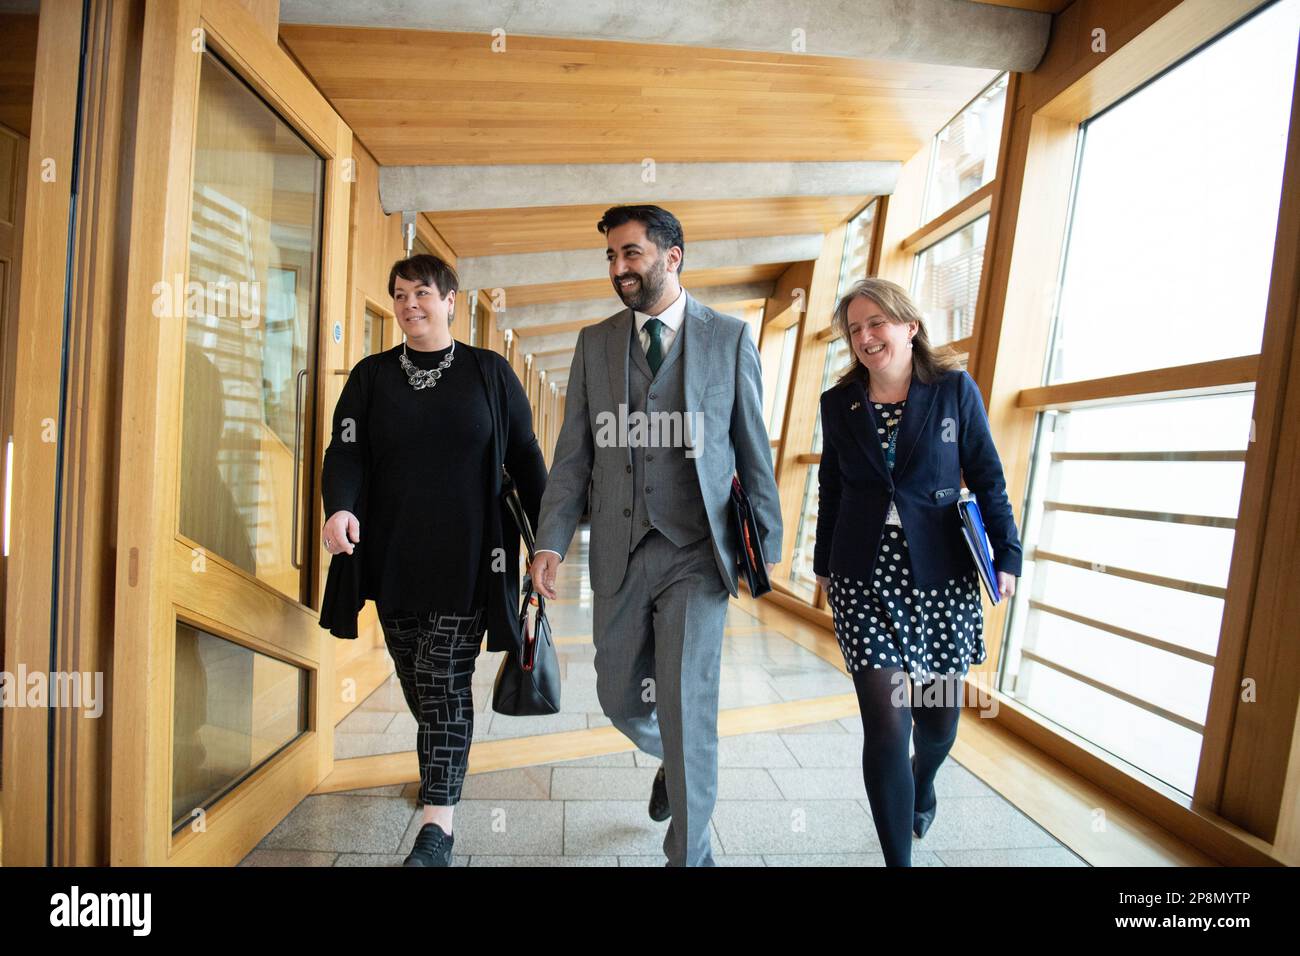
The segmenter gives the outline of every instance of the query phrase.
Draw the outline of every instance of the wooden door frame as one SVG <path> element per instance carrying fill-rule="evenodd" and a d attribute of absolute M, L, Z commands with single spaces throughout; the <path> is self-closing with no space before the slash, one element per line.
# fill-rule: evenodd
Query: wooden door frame
<path fill-rule="evenodd" d="M 151 184 L 151 192 L 137 191 L 130 232 L 121 458 L 114 656 L 110 858 L 113 865 L 234 864 L 333 769 L 333 708 L 333 683 L 333 638 L 318 627 L 318 614 L 211 554 L 196 572 L 193 545 L 178 533 L 179 466 L 185 315 L 154 316 L 157 283 L 188 276 L 188 249 L 201 52 L 212 50 L 325 160 L 316 376 L 310 391 L 316 396 L 327 371 L 344 365 L 344 344 L 327 333 L 336 321 L 346 324 L 352 133 L 308 79 L 247 10 L 234 0 L 176 0 L 148 5 L 144 24 L 134 173 L 137 183 Z M 173 836 L 171 824 L 173 694 L 176 623 L 179 619 L 309 671 L 308 729 Z M 315 438 L 314 471 L 318 475 L 328 412 L 318 400 L 309 419 Z M 309 550 L 311 594 L 319 601 L 324 552 Z M 304 519 L 323 523 L 322 505 L 316 500 Z"/>
<path fill-rule="evenodd" d="M 13 137 L 15 141 L 15 165 L 12 173 L 16 187 L 12 221 L 4 220 L 4 205 L 0 201 L 0 236 L 7 232 L 12 238 L 12 255 L 9 259 L 5 285 L 0 288 L 0 294 L 6 301 L 0 301 L 0 310 L 6 310 L 8 318 L 0 330 L 0 459 L 7 454 L 7 439 L 12 434 L 13 418 L 14 382 L 16 367 L 22 262 L 22 238 L 25 220 L 24 213 L 27 169 L 30 139 L 22 133 L 0 123 L 0 136 Z M 5 614 L 8 557 L 0 557 L 0 620 Z M 1 641 L 7 631 L 0 631 Z M 4 776 L 0 773 L 0 788 Z M 5 503 L 0 499 L 0 509 Z"/>
<path fill-rule="evenodd" d="M 67 37 L 82 35 L 82 4 L 71 0 L 49 0 L 41 9 L 38 34 L 21 267 L 15 337 L 18 356 L 13 383 L 13 462 L 11 500 L 23 502 L 13 513 L 6 599 L 6 669 L 16 672 L 20 666 L 44 673 L 50 668 L 56 518 L 63 337 L 61 324 L 49 320 L 54 302 L 62 313 L 68 292 L 65 282 L 71 202 L 68 181 L 74 167 L 79 63 L 68 55 Z M 4 810 L 4 865 L 44 865 L 48 860 L 50 710 L 45 707 L 17 707 L 7 710 L 4 726 L 2 810 Z"/>

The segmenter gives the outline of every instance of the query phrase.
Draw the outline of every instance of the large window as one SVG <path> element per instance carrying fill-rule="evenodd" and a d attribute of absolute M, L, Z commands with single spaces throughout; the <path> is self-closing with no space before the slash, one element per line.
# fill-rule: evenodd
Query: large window
<path fill-rule="evenodd" d="M 878 201 L 873 199 L 862 211 L 849 222 L 846 231 L 836 296 L 837 303 L 853 282 L 866 277 L 872 252 L 876 224 Z"/>
<path fill-rule="evenodd" d="M 926 319 L 928 335 L 934 345 L 955 344 L 960 353 L 966 354 L 968 341 L 973 335 L 989 224 L 990 190 L 975 196 L 995 178 L 1004 115 L 1008 76 L 1002 73 L 935 136 L 930 157 L 922 228 L 906 250 L 914 254 L 910 291 Z"/>
<path fill-rule="evenodd" d="M 871 260 L 878 213 L 879 200 L 873 200 L 848 224 L 835 300 L 836 305 L 853 283 L 867 276 Z M 850 363 L 849 351 L 842 338 L 837 335 L 829 339 L 824 362 L 820 392 L 829 388 Z M 820 453 L 822 446 L 820 405 L 816 413 L 812 449 L 813 453 Z M 806 500 L 815 501 L 815 494 L 810 499 L 805 495 Z"/>
<path fill-rule="evenodd" d="M 836 335 L 828 341 L 819 394 L 830 388 L 855 360 L 848 346 L 840 335 Z M 816 419 L 811 452 L 818 453 L 822 451 L 822 433 L 819 404 Z"/>
<path fill-rule="evenodd" d="M 812 568 L 816 531 L 817 515 L 819 503 L 818 465 L 812 464 L 807 467 L 794 551 L 792 555 L 790 579 L 791 589 L 804 598 L 811 601 L 816 593 L 816 579 Z"/>
<path fill-rule="evenodd" d="M 929 221 L 994 179 L 996 170 L 1006 99 L 1008 74 L 1003 73 L 984 90 L 938 133 L 934 141 L 926 194 L 924 219 Z"/>
<path fill-rule="evenodd" d="M 970 337 L 973 333 L 989 220 L 986 214 L 919 253 L 915 259 L 912 294 L 925 317 L 931 343 L 935 345 L 947 344 Z"/>
<path fill-rule="evenodd" d="M 789 582 L 792 590 L 810 601 L 815 599 L 817 586 L 812 564 L 818 504 L 817 465 L 813 464 L 807 467 L 796 539 L 791 561 Z M 835 301 L 836 305 L 853 283 L 867 276 L 871 263 L 880 202 L 874 199 L 847 224 Z M 827 341 L 819 393 L 831 387 L 850 363 L 852 357 L 842 338 L 833 334 Z M 815 454 L 822 452 L 822 433 L 819 403 L 815 416 L 811 451 Z"/>
<path fill-rule="evenodd" d="M 1296 53 L 1295 3 L 1282 3 L 1264 12 L 1152 84 L 1084 125 L 1082 155 L 1049 382 L 1085 379 L 1256 353 L 1260 348 L 1290 110 L 1291 65 Z"/>
<path fill-rule="evenodd" d="M 764 371 L 765 391 L 765 412 L 770 440 L 776 441 L 781 437 L 791 375 L 800 327 L 800 323 L 797 319 L 793 324 L 782 330 L 770 329 L 769 334 L 780 339 L 772 345 L 779 347 L 779 362 L 777 374 L 771 380 Z"/>
<path fill-rule="evenodd" d="M 1003 690 L 1092 743 L 1184 792 L 1192 793 L 1201 750 L 1255 399 L 1250 383 L 1213 394 L 1170 394 L 1153 378 L 1086 407 L 1048 407 L 1039 417 L 1023 531 L 1028 559 L 1014 599 L 1000 677 Z M 1259 351 L 1276 223 L 1300 21 L 1300 0 L 1285 0 L 1261 12 L 1082 127 L 1073 202 L 1046 384 L 1225 359 Z"/>
<path fill-rule="evenodd" d="M 1184 791 L 1191 792 L 1200 749 L 1230 561 L 1253 403 L 1253 389 L 1207 397 L 1118 402 L 1104 407 L 1046 412 L 1040 421 L 1031 491 L 1024 526 L 1035 547 L 1018 590 L 1004 689 L 1075 732 Z"/>

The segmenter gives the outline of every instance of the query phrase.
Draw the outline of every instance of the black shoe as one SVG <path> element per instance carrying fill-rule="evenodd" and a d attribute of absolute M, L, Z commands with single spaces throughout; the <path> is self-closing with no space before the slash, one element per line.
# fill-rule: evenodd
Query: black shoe
<path fill-rule="evenodd" d="M 935 818 L 937 807 L 937 793 L 935 793 L 933 801 L 930 807 L 923 811 L 914 811 L 913 829 L 917 838 L 923 838 Z M 913 772 L 915 772 L 915 755 L 911 760 Z"/>
<path fill-rule="evenodd" d="M 416 837 L 413 848 L 403 863 L 403 867 L 449 867 L 451 863 L 451 856 L 454 837 L 443 831 L 439 825 L 431 822 L 423 825 Z"/>
<path fill-rule="evenodd" d="M 649 804 L 649 815 L 655 822 L 661 822 L 670 818 L 671 812 L 666 789 L 665 769 L 661 764 L 657 772 L 653 783 L 651 796 Z"/>

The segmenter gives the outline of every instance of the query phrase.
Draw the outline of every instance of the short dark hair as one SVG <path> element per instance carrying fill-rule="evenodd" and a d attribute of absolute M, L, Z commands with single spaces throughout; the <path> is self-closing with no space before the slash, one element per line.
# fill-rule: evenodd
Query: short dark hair
<path fill-rule="evenodd" d="M 458 278 L 454 269 L 439 257 L 428 254 L 418 254 L 398 261 L 391 268 L 387 287 L 390 298 L 394 295 L 396 278 L 400 277 L 406 280 L 432 286 L 438 290 L 441 298 L 445 298 L 447 294 L 458 290 Z"/>
<path fill-rule="evenodd" d="M 681 223 L 672 213 L 656 205 L 621 205 L 608 208 L 596 226 L 602 235 L 607 235 L 609 230 L 635 220 L 645 225 L 647 236 L 662 253 L 675 245 L 682 249 L 682 258 L 677 270 L 680 275 L 684 264 L 684 237 Z"/>

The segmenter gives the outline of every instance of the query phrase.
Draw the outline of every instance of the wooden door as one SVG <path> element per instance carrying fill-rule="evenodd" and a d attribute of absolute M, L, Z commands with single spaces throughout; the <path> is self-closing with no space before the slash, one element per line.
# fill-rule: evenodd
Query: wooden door
<path fill-rule="evenodd" d="M 317 400 L 319 371 L 343 366 L 343 345 L 325 331 L 344 321 L 351 132 L 266 32 L 233 0 L 180 0 L 146 7 L 135 174 L 139 187 L 132 222 L 128 292 L 123 444 L 119 528 L 114 677 L 112 862 L 119 864 L 234 863 L 329 772 L 332 766 L 332 640 L 317 624 L 321 578 L 319 472 L 328 397 Z"/>

